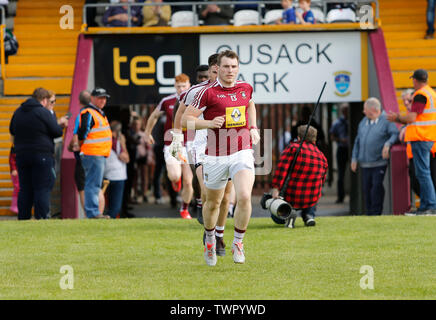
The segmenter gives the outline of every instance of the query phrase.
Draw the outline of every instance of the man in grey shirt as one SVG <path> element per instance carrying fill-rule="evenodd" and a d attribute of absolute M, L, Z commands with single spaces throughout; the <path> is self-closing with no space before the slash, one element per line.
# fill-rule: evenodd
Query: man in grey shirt
<path fill-rule="evenodd" d="M 365 205 L 365 215 L 381 215 L 382 211 L 385 191 L 383 186 L 383 182 L 388 162 L 390 147 L 397 141 L 399 132 L 395 124 L 388 121 L 382 111 L 380 101 L 376 98 L 368 98 L 364 104 L 364 111 L 365 116 L 359 124 L 358 131 L 354 144 L 352 154 L 351 171 L 356 172 L 358 163 L 362 171 L 363 190 Z"/>

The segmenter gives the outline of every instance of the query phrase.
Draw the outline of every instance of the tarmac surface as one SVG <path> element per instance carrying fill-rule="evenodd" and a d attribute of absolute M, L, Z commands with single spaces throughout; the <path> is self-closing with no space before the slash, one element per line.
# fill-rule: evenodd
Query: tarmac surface
<path fill-rule="evenodd" d="M 163 197 L 165 203 L 159 204 L 155 204 L 155 199 L 150 194 L 148 197 L 148 202 L 143 202 L 142 199 L 138 199 L 140 203 L 129 205 L 129 212 L 133 214 L 135 218 L 181 218 L 179 212 L 179 205 L 175 208 L 171 208 L 169 197 Z M 319 201 L 317 206 L 316 217 L 329 216 L 343 216 L 350 215 L 348 195 L 346 197 L 344 203 L 336 204 L 336 194 L 335 187 L 323 187 L 323 195 Z M 261 196 L 252 196 L 252 218 L 266 217 L 270 217 L 269 211 L 263 209 L 260 205 Z M 0 220 L 16 220 L 17 216 L 0 216 Z M 189 207 L 189 211 L 193 219 L 197 218 L 196 213 L 193 207 Z"/>
<path fill-rule="evenodd" d="M 152 197 L 148 197 L 148 202 L 144 203 L 145 202 L 130 205 L 131 209 L 129 212 L 133 214 L 137 218 L 180 218 L 179 211 L 179 206 L 172 208 L 168 197 L 164 197 L 164 204 L 155 204 L 155 199 Z M 348 196 L 345 199 L 344 203 L 336 204 L 336 193 L 334 188 L 323 188 L 323 195 L 319 201 L 317 206 L 316 217 L 327 216 L 345 216 L 350 214 Z M 252 201 L 252 218 L 266 217 L 270 217 L 269 211 L 263 209 L 260 205 L 261 196 L 253 196 Z M 189 211 L 193 219 L 196 218 L 196 211 L 190 206 Z"/>

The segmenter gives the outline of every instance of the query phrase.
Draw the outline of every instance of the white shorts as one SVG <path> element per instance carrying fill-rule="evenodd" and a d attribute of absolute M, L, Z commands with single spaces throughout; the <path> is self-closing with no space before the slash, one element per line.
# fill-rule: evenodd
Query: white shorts
<path fill-rule="evenodd" d="M 205 155 L 203 166 L 203 175 L 204 183 L 207 188 L 216 190 L 223 189 L 226 185 L 229 178 L 233 180 L 236 173 L 242 170 L 250 170 L 255 174 L 253 150 L 251 149 L 245 149 L 228 156 L 213 156 Z"/>
<path fill-rule="evenodd" d="M 170 164 L 183 164 L 183 162 L 176 158 L 171 155 L 169 151 L 169 146 L 165 145 L 167 146 L 164 146 L 164 158 L 167 165 Z M 186 147 L 183 147 L 182 152 L 183 157 L 188 161 L 187 150 L 186 152 Z"/>

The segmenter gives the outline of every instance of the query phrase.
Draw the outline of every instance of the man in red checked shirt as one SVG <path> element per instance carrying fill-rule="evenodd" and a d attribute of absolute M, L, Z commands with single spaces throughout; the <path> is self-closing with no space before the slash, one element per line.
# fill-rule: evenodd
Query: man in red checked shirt
<path fill-rule="evenodd" d="M 257 144 L 260 139 L 256 124 L 256 109 L 252 96 L 253 88 L 247 83 L 236 80 L 239 70 L 239 57 L 235 52 L 227 50 L 220 53 L 218 57 L 218 79 L 198 92 L 194 100 L 187 108 L 182 117 L 182 126 L 187 128 L 208 129 L 206 153 L 203 164 L 203 178 L 206 191 L 206 201 L 203 207 L 203 217 L 206 236 L 204 256 L 207 265 L 212 266 L 216 265 L 216 246 L 215 229 L 219 213 L 220 206 L 228 179 L 231 178 L 234 184 L 237 201 L 234 217 L 234 239 L 232 245 L 233 259 L 235 263 L 245 263 L 245 255 L 242 241 L 251 216 L 251 195 L 254 182 L 254 161 L 252 144 Z M 202 114 L 204 119 L 199 119 Z"/>
<path fill-rule="evenodd" d="M 284 200 L 292 205 L 293 209 L 302 210 L 301 216 L 306 226 L 315 226 L 315 216 L 316 204 L 321 196 L 322 187 L 325 181 L 328 165 L 326 158 L 316 145 L 317 130 L 314 127 L 310 126 L 297 158 L 296 162 L 291 174 L 291 178 L 284 194 Z M 278 199 L 281 188 L 282 189 L 294 157 L 301 142 L 291 142 L 282 153 L 273 178 L 271 196 Z M 303 139 L 307 126 L 303 125 L 298 127 L 298 140 Z"/>

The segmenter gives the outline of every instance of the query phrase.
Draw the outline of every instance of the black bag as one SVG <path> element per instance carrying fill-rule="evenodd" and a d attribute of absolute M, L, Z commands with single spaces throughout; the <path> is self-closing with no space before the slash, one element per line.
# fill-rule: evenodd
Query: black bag
<path fill-rule="evenodd" d="M 5 56 L 14 55 L 17 53 L 19 45 L 17 40 L 15 36 L 13 35 L 11 31 L 7 30 L 5 32 L 4 38 L 4 42 Z"/>

